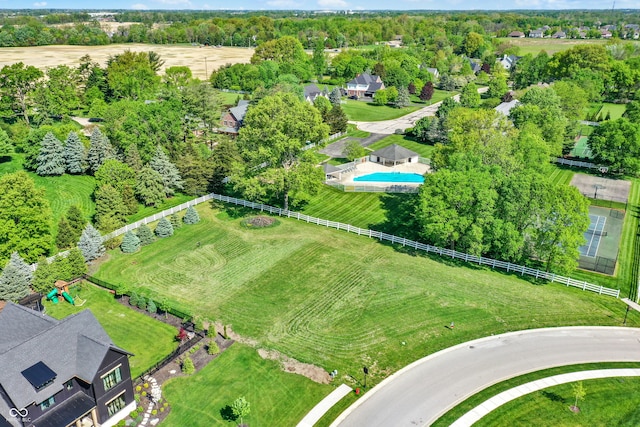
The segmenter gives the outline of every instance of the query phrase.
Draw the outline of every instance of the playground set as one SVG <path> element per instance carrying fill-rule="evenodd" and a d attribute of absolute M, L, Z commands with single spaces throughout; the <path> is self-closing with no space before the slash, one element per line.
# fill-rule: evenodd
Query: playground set
<path fill-rule="evenodd" d="M 47 300 L 51 300 L 56 305 L 61 297 L 62 298 L 71 304 L 76 306 L 76 302 L 74 299 L 69 293 L 69 286 L 78 282 L 82 279 L 80 278 L 68 282 L 61 280 L 57 280 L 54 285 L 56 287 L 46 295 Z"/>

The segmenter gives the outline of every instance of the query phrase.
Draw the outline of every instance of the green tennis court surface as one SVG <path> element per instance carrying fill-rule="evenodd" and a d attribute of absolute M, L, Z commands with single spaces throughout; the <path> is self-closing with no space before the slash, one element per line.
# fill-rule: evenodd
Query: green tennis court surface
<path fill-rule="evenodd" d="M 579 248 L 580 253 L 579 262 L 579 267 L 583 269 L 613 275 L 615 271 L 625 212 L 620 210 L 591 206 L 589 209 L 589 215 L 591 222 L 589 227 L 585 234 L 585 244 Z"/>
<path fill-rule="evenodd" d="M 587 144 L 588 136 L 581 136 L 575 144 L 573 149 L 570 152 L 570 156 L 575 157 L 587 158 L 591 159 L 593 156 L 591 150 Z"/>

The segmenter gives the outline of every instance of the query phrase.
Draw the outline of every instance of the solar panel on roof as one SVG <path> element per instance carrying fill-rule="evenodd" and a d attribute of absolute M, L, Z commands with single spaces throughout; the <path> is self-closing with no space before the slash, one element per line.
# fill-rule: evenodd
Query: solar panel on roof
<path fill-rule="evenodd" d="M 24 377 L 33 385 L 37 391 L 50 383 L 56 378 L 57 374 L 41 361 L 40 361 L 35 364 L 21 372 Z"/>

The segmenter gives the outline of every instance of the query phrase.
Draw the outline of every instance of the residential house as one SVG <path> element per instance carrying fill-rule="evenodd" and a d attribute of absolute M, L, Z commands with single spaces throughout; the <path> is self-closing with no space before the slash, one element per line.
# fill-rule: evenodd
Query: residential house
<path fill-rule="evenodd" d="M 116 346 L 90 311 L 84 310 L 60 321 L 19 305 L 7 302 L 0 311 L 0 392 L 0 426 L 17 427 L 56 427 L 77 426 L 112 427 L 136 408 L 128 358 L 131 354 Z"/>
<path fill-rule="evenodd" d="M 602 38 L 606 39 L 610 39 L 612 37 L 612 33 L 611 32 L 607 30 L 602 29 L 601 28 L 600 33 L 602 37 Z"/>
<path fill-rule="evenodd" d="M 524 38 L 525 36 L 525 34 L 523 32 L 519 31 L 513 31 L 507 35 L 507 37 L 516 38 Z"/>
<path fill-rule="evenodd" d="M 482 65 L 480 62 L 480 60 L 468 58 L 467 59 L 469 62 L 471 69 L 472 70 L 474 74 L 478 74 L 481 70 L 482 69 Z"/>
<path fill-rule="evenodd" d="M 326 86 L 324 90 L 320 90 L 315 84 L 311 84 L 304 87 L 304 97 L 306 101 L 313 104 L 313 103 L 318 96 L 322 96 L 328 99 L 329 95 Z"/>
<path fill-rule="evenodd" d="M 640 25 L 636 24 L 627 24 L 624 26 L 625 34 L 625 38 L 630 39 L 639 39 L 640 35 Z"/>
<path fill-rule="evenodd" d="M 249 100 L 240 100 L 237 106 L 231 108 L 223 114 L 222 120 L 222 126 L 217 130 L 221 133 L 224 133 L 233 135 L 237 135 L 240 128 L 242 126 L 245 115 L 249 106 Z"/>
<path fill-rule="evenodd" d="M 499 60 L 499 61 L 505 70 L 510 70 L 516 63 L 516 62 L 521 58 L 513 54 L 509 55 L 504 54 L 502 59 Z"/>
<path fill-rule="evenodd" d="M 538 30 L 530 30 L 529 35 L 530 38 L 543 38 L 544 36 L 544 30 L 540 29 L 536 29 Z"/>
<path fill-rule="evenodd" d="M 494 110 L 504 115 L 505 116 L 509 116 L 510 112 L 512 109 L 520 104 L 520 101 L 519 101 L 515 99 L 509 102 L 503 102 L 494 108 Z"/>
<path fill-rule="evenodd" d="M 552 36 L 552 38 L 557 39 L 564 39 L 567 37 L 565 32 L 563 31 L 556 31 Z"/>
<path fill-rule="evenodd" d="M 384 84 L 379 76 L 363 73 L 347 83 L 347 94 L 351 97 L 373 97 L 376 91 L 385 88 Z"/>
<path fill-rule="evenodd" d="M 429 67 L 425 69 L 431 74 L 432 74 L 435 79 L 439 78 L 440 74 L 437 68 L 429 68 Z"/>

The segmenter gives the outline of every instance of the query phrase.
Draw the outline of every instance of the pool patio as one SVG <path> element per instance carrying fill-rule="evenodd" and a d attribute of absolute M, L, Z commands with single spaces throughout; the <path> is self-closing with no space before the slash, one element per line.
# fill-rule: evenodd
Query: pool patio
<path fill-rule="evenodd" d="M 370 191 L 375 192 L 386 191 L 393 192 L 397 190 L 404 192 L 407 190 L 414 190 L 409 192 L 415 192 L 421 183 L 375 182 L 364 182 L 354 181 L 354 178 L 358 177 L 376 172 L 393 172 L 416 173 L 422 175 L 430 172 L 430 167 L 422 163 L 404 163 L 393 166 L 387 166 L 377 163 L 369 161 L 368 156 L 346 165 L 342 165 L 333 172 L 327 172 L 327 178 L 326 183 L 333 186 L 344 186 L 345 191 Z M 358 189 L 349 190 L 358 186 Z"/>

